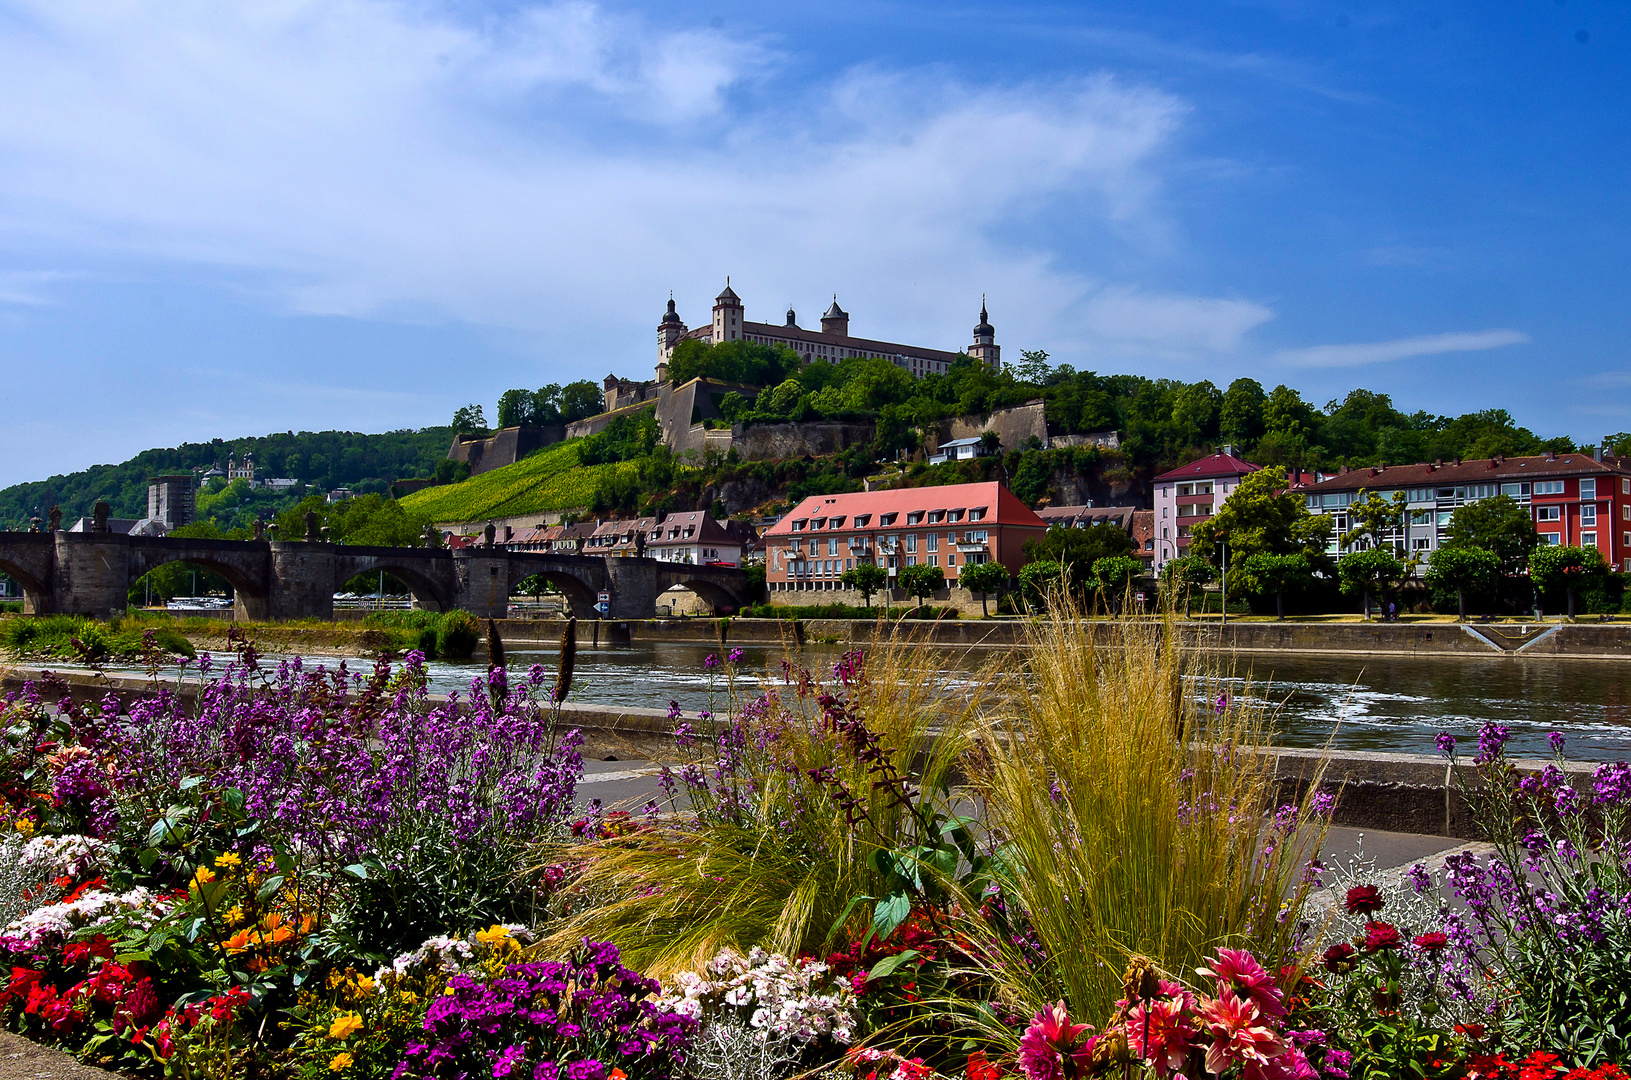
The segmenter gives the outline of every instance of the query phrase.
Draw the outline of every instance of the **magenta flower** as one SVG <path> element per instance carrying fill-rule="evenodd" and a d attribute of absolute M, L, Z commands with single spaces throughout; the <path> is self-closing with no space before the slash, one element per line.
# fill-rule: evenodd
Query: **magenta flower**
<path fill-rule="evenodd" d="M 1274 979 L 1249 951 L 1220 948 L 1210 967 L 1198 969 L 1196 973 L 1216 978 L 1221 992 L 1245 996 L 1266 1017 L 1279 1017 L 1286 1014 L 1282 992 Z"/>

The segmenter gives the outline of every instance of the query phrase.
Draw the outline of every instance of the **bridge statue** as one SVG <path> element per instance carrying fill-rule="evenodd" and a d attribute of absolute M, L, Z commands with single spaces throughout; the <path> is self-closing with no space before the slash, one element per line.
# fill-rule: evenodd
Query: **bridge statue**
<path fill-rule="evenodd" d="M 514 584 L 536 574 L 563 593 L 573 614 L 580 618 L 595 617 L 598 593 L 612 596 L 607 617 L 617 620 L 654 618 L 659 594 L 677 585 L 693 590 L 724 614 L 750 601 L 745 573 L 737 568 L 659 562 L 645 557 L 602 557 L 578 553 L 512 550 L 504 546 L 475 546 L 451 550 L 441 547 L 382 547 L 314 542 L 320 535 L 317 513 L 307 514 L 308 543 L 277 539 L 273 529 L 257 530 L 258 539 L 241 541 L 163 536 L 134 536 L 107 531 L 80 533 L 61 531 L 59 511 L 55 512 L 52 532 L 0 532 L 0 569 L 22 586 L 26 614 L 80 614 L 105 618 L 124 610 L 129 590 L 148 572 L 175 561 L 188 561 L 218 573 L 234 587 L 235 617 L 243 621 L 334 617 L 334 593 L 357 574 L 385 572 L 407 584 L 419 606 L 431 610 L 463 609 L 480 618 L 504 618 Z"/>
<path fill-rule="evenodd" d="M 258 518 L 254 520 L 253 529 L 253 539 L 256 541 L 264 541 L 266 538 L 266 533 L 267 523 L 262 519 Z"/>
<path fill-rule="evenodd" d="M 306 512 L 304 520 L 306 530 L 305 539 L 307 543 L 316 543 L 321 541 L 321 519 L 315 510 Z"/>
<path fill-rule="evenodd" d="M 93 505 L 93 514 L 92 531 L 96 533 L 106 533 L 111 532 L 108 523 L 111 511 L 111 506 L 107 501 L 99 500 Z"/>
<path fill-rule="evenodd" d="M 425 524 L 422 536 L 422 546 L 428 549 L 439 549 L 441 546 L 441 537 L 439 532 L 433 524 Z"/>
<path fill-rule="evenodd" d="M 490 549 L 495 546 L 496 532 L 496 526 L 492 521 L 488 521 L 483 531 L 484 542 L 483 547 Z"/>
<path fill-rule="evenodd" d="M 48 512 L 48 532 L 55 533 L 61 530 L 61 524 L 63 515 L 60 506 L 53 505 Z"/>

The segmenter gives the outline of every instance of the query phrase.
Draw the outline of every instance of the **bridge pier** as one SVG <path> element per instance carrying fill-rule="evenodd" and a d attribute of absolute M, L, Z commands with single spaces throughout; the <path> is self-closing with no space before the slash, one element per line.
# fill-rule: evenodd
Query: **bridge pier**
<path fill-rule="evenodd" d="M 74 534 L 59 531 L 53 534 L 55 561 L 51 582 L 52 609 L 58 613 L 90 616 L 104 620 L 123 612 L 127 605 L 128 590 L 131 580 L 129 543 L 124 535 L 109 533 Z"/>
<path fill-rule="evenodd" d="M 333 599 L 336 571 L 335 545 L 318 543 L 282 541 L 270 543 L 270 587 L 264 600 L 265 618 L 276 619 L 314 618 L 332 620 L 334 612 Z M 247 611 L 251 606 L 247 597 L 240 601 L 241 610 Z"/>
<path fill-rule="evenodd" d="M 644 558 L 609 558 L 605 559 L 611 601 L 607 617 L 616 620 L 655 618 L 656 600 L 659 590 L 657 582 L 657 562 Z"/>
<path fill-rule="evenodd" d="M 479 618 L 502 618 L 507 615 L 510 580 L 509 553 L 501 549 L 478 547 L 453 551 L 454 583 L 454 606 L 469 612 Z"/>

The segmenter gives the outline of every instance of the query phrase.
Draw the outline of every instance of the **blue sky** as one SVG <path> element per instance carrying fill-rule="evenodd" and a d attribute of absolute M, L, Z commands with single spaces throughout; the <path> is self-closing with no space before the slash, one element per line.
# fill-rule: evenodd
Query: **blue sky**
<path fill-rule="evenodd" d="M 1586 0 L 1464 3 L 712 4 L 487 3 L 392 0 L 0 0 L 0 485 L 45 476 L 183 441 L 331 427 L 374 431 L 444 422 L 462 402 L 492 404 L 503 389 L 617 374 L 650 378 L 657 320 L 670 289 L 694 326 L 729 273 L 752 318 L 775 320 L 790 302 L 809 326 L 835 291 L 859 334 L 950 348 L 966 344 L 984 292 L 1004 349 L 1040 348 L 1080 369 L 1297 385 L 1317 404 L 1361 384 L 1433 413 L 1502 407 L 1539 432 L 1588 439 L 1631 428 L 1627 187 L 1631 8 Z"/>

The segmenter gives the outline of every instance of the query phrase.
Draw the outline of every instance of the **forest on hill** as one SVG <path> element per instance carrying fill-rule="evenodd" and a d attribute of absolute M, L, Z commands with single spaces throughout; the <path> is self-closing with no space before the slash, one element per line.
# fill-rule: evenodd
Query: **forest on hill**
<path fill-rule="evenodd" d="M 149 476 L 185 473 L 218 465 L 224 468 L 229 457 L 253 457 L 259 477 L 286 477 L 300 481 L 303 488 L 324 491 L 343 486 L 360 494 L 385 492 L 394 480 L 432 475 L 445 457 L 452 438 L 452 428 L 438 426 L 373 434 L 337 431 L 287 433 L 186 444 L 172 448 L 147 450 L 118 465 L 98 465 L 82 471 L 0 489 L 0 528 L 27 528 L 28 518 L 60 505 L 66 523 L 91 514 L 96 500 L 108 500 L 114 518 L 140 518 L 146 514 Z M 222 484 L 221 491 L 200 493 L 200 517 L 216 516 L 224 529 L 243 524 L 238 517 L 272 516 L 301 499 L 303 491 L 275 493 Z"/>

